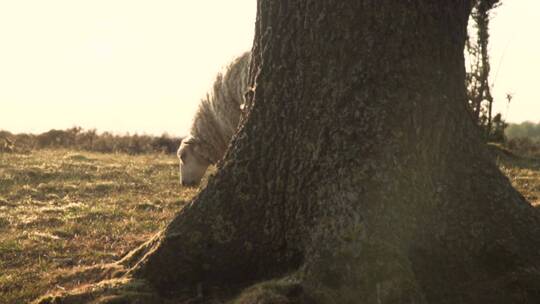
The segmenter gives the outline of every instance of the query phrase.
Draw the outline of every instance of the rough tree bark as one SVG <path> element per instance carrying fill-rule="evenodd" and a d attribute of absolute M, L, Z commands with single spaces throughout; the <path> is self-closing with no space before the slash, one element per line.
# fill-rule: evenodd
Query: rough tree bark
<path fill-rule="evenodd" d="M 540 220 L 533 209 L 486 156 L 479 136 L 467 114 L 463 53 L 470 0 L 420 0 L 406 1 L 372 0 L 277 1 L 259 0 L 251 72 L 252 94 L 248 94 L 247 114 L 218 172 L 193 202 L 184 208 L 163 232 L 120 262 L 124 278 L 143 284 L 131 289 L 146 290 L 147 294 L 138 298 L 153 302 L 190 296 L 206 302 L 235 298 L 239 303 L 539 303 Z M 119 286 L 107 294 L 120 297 Z M 85 299 L 100 297 L 87 294 Z"/>

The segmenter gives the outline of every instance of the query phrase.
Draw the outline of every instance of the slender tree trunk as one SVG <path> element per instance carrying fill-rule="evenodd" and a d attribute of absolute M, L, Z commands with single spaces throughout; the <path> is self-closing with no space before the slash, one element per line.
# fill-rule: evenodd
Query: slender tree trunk
<path fill-rule="evenodd" d="M 488 93 L 486 94 L 489 94 L 487 98 L 488 104 L 488 120 L 486 133 L 486 140 L 491 140 L 490 138 L 493 133 L 493 102 L 494 102 L 493 98 L 490 94 L 489 91 L 489 87 L 488 89 Z"/>
<path fill-rule="evenodd" d="M 489 39 L 489 30 L 490 14 L 493 9 L 499 5 L 498 0 L 475 0 L 473 6 L 471 18 L 474 24 L 473 27 L 476 29 L 474 42 L 468 41 L 467 49 L 472 61 L 470 73 L 468 76 L 468 82 L 469 98 L 472 107 L 471 109 L 473 120 L 483 131 L 485 135 L 485 141 L 489 140 L 492 132 L 492 108 L 493 98 L 490 91 L 489 79 L 490 69 L 488 49 Z M 480 119 L 481 112 L 485 112 L 482 119 Z M 488 103 L 483 106 L 484 101 Z M 488 115 L 486 120 L 484 115 Z"/>
<path fill-rule="evenodd" d="M 463 50 L 471 2 L 462 0 L 439 1 L 427 0 L 402 1 L 376 0 L 275 1 L 259 0 L 251 69 L 252 94 L 248 94 L 247 114 L 218 172 L 194 201 L 184 209 L 161 234 L 122 261 L 131 277 L 145 281 L 163 297 L 177 297 L 188 294 L 203 296 L 204 301 L 227 291 L 233 292 L 260 281 L 283 278 L 276 286 L 264 284 L 240 294 L 239 303 L 539 303 L 540 282 L 537 267 L 540 256 L 540 220 L 532 208 L 486 156 L 479 135 L 467 114 Z"/>

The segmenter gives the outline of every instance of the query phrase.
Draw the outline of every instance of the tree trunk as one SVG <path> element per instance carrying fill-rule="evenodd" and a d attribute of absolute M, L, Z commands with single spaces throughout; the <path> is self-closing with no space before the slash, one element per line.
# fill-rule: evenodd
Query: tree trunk
<path fill-rule="evenodd" d="M 273 1 L 259 0 L 251 67 L 252 94 L 248 94 L 246 116 L 217 173 L 193 202 L 183 210 L 161 234 L 120 262 L 129 269 L 128 276 L 147 282 L 163 299 L 192 295 L 209 302 L 211 298 L 228 297 L 257 282 L 268 281 L 239 294 L 238 303 L 539 303 L 540 220 L 533 209 L 486 156 L 479 134 L 467 114 L 463 52 L 470 1 L 460 0 L 439 1 L 427 0 L 400 1 L 378 0 Z"/>

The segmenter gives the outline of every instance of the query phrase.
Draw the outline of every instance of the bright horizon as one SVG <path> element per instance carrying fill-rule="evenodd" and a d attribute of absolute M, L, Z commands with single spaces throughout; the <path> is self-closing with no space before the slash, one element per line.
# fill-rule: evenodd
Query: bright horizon
<path fill-rule="evenodd" d="M 233 58 L 251 48 L 256 10 L 256 0 L 231 0 L 227 1 L 207 0 L 189 1 L 161 0 L 96 0 L 92 1 L 72 0 L 0 0 L 0 128 L 14 133 L 25 132 L 36 133 L 54 129 L 65 129 L 75 126 L 119 133 L 186 135 L 201 96 L 210 88 L 217 72 Z M 540 69 L 540 41 L 533 38 L 540 27 L 540 2 L 533 0 L 506 0 L 497 10 L 491 25 L 490 49 L 495 112 L 500 112 L 511 122 L 533 121 L 540 122 L 540 93 L 536 88 L 536 74 Z M 505 99 L 506 92 L 515 94 L 512 103 L 507 110 Z"/>

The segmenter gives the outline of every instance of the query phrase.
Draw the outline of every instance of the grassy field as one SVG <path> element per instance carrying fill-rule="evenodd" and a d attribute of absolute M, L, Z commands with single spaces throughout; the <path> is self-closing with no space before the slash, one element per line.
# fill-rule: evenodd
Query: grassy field
<path fill-rule="evenodd" d="M 497 162 L 502 172 L 509 178 L 516 189 L 535 207 L 540 208 L 540 159 L 534 158 L 508 157 L 500 157 Z"/>
<path fill-rule="evenodd" d="M 26 303 L 48 291 L 61 290 L 72 286 L 62 284 L 60 278 L 74 269 L 95 264 L 115 261 L 129 250 L 141 243 L 165 225 L 184 204 L 197 192 L 197 188 L 183 188 L 178 184 L 177 161 L 175 156 L 159 154 L 136 156 L 117 154 L 105 154 L 59 150 L 40 150 L 27 154 L 0 154 L 0 303 Z"/>
<path fill-rule="evenodd" d="M 70 280 L 63 279 L 75 270 L 87 266 L 115 261 L 163 227 L 197 192 L 198 188 L 181 188 L 178 183 L 177 162 L 174 156 L 158 154 L 135 156 L 120 154 L 104 154 L 63 150 L 39 150 L 28 154 L 0 154 L 0 303 L 26 303 L 47 292 L 61 291 L 85 283 L 83 278 L 79 281 L 70 276 Z M 501 155 L 498 162 L 502 170 L 531 203 L 540 205 L 540 161 Z"/>

